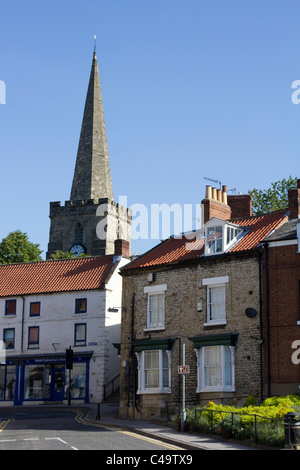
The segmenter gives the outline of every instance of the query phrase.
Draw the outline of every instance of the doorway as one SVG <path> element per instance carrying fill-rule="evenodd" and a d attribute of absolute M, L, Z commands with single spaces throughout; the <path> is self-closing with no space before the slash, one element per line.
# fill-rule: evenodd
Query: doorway
<path fill-rule="evenodd" d="M 53 372 L 52 370 L 53 378 L 51 381 L 51 400 L 56 401 L 63 401 L 64 397 L 64 388 L 65 374 L 65 370 L 64 366 L 53 366 Z"/>

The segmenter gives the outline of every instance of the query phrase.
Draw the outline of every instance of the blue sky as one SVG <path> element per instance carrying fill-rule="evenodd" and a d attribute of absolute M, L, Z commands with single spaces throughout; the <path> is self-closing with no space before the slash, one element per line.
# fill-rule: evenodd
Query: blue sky
<path fill-rule="evenodd" d="M 292 103 L 292 82 L 300 79 L 299 47 L 300 41 L 300 0 L 52 0 L 0 0 L 0 79 L 6 84 L 6 105 L 0 105 L 0 151 L 1 165 L 0 212 L 1 216 L 0 239 L 17 229 L 27 232 L 31 241 L 40 244 L 45 255 L 49 234 L 49 202 L 69 200 L 84 104 L 91 65 L 95 33 L 115 199 L 127 195 L 128 205 L 138 204 L 199 204 L 204 195 L 207 176 L 243 193 L 253 188 L 265 189 L 273 182 L 290 175 L 299 177 L 299 126 L 300 106 Z M 141 253 L 156 244 L 158 240 L 136 240 L 132 250 Z"/>

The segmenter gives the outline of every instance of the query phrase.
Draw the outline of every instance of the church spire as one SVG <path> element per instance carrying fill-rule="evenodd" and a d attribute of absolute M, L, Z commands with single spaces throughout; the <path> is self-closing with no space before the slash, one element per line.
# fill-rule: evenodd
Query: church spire
<path fill-rule="evenodd" d="M 113 201 L 113 193 L 108 148 L 103 107 L 97 60 L 96 47 L 93 53 L 93 60 L 82 123 L 81 131 L 72 186 L 70 200 L 108 198 Z"/>

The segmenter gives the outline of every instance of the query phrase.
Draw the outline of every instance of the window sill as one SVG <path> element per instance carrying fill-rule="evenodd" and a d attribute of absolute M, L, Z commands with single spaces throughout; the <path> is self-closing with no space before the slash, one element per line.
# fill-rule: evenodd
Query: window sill
<path fill-rule="evenodd" d="M 227 321 L 225 320 L 220 320 L 218 321 L 213 321 L 205 322 L 204 321 L 203 326 L 212 326 L 227 325 Z"/>
<path fill-rule="evenodd" d="M 165 327 L 148 327 L 144 329 L 144 332 L 155 331 L 164 331 L 165 329 Z"/>
<path fill-rule="evenodd" d="M 147 389 L 143 390 L 137 390 L 137 394 L 141 395 L 142 394 L 170 394 L 172 393 L 170 389 L 166 390 L 166 389 Z"/>
<path fill-rule="evenodd" d="M 230 392 L 236 392 L 235 387 L 230 388 L 216 387 L 209 387 L 205 388 L 198 388 L 196 389 L 196 393 L 202 393 L 219 392 L 225 393 Z"/>

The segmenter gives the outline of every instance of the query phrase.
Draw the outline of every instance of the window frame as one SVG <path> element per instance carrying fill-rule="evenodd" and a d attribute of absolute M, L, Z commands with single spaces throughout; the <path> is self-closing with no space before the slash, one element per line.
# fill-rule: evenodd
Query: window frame
<path fill-rule="evenodd" d="M 206 322 L 204 322 L 204 326 L 207 325 L 222 325 L 227 324 L 226 307 L 226 285 L 229 281 L 229 276 L 221 276 L 223 277 L 207 278 L 202 280 L 202 285 L 206 287 L 206 310 L 207 308 L 206 317 Z M 217 318 L 213 319 L 211 315 L 211 308 L 210 295 L 211 289 L 215 288 L 222 288 L 224 293 L 223 298 L 224 312 L 222 317 Z M 213 304 L 217 306 L 217 303 Z"/>
<path fill-rule="evenodd" d="M 5 346 L 5 350 L 14 350 L 15 348 L 15 328 L 4 328 L 3 331 L 3 343 Z M 13 331 L 13 347 L 7 347 L 6 340 L 5 336 L 8 331 Z"/>
<path fill-rule="evenodd" d="M 87 313 L 87 299 L 86 297 L 84 298 L 79 298 L 75 299 L 75 314 L 82 314 Z M 80 302 L 82 302 L 85 301 L 85 310 L 83 311 L 84 310 L 79 310 L 78 305 L 76 305 Z"/>
<path fill-rule="evenodd" d="M 205 256 L 215 256 L 226 253 L 228 251 L 239 241 L 246 232 L 246 228 L 229 222 L 224 220 L 217 217 L 214 217 L 205 223 L 205 247 L 204 252 Z M 209 231 L 214 228 L 221 228 L 221 237 L 215 239 L 218 241 L 221 241 L 221 250 L 216 249 L 212 250 L 210 249 L 210 245 L 212 242 L 209 238 Z M 229 238 L 231 232 L 235 235 Z"/>
<path fill-rule="evenodd" d="M 16 316 L 17 312 L 17 299 L 6 299 L 5 302 L 5 316 Z M 8 313 L 8 304 L 10 303 L 14 304 L 15 308 L 14 309 L 14 313 Z"/>
<path fill-rule="evenodd" d="M 79 347 L 86 346 L 87 338 L 87 323 L 75 323 L 74 328 L 74 347 Z M 84 339 L 82 340 L 77 339 L 77 337 L 78 333 L 77 328 L 85 326 L 84 327 Z"/>
<path fill-rule="evenodd" d="M 143 331 L 154 330 L 165 330 L 165 293 L 167 289 L 167 284 L 161 284 L 163 285 L 149 286 L 144 287 L 144 291 L 147 295 L 147 304 L 146 323 L 146 327 Z M 160 315 L 161 317 L 160 321 L 156 324 L 151 320 L 151 316 L 152 312 L 150 311 L 150 307 L 151 299 L 155 296 L 162 296 L 162 306 Z"/>
<path fill-rule="evenodd" d="M 235 392 L 235 347 L 231 345 L 214 345 L 212 346 L 203 346 L 199 348 L 195 349 L 197 357 L 197 393 L 214 392 Z M 208 349 L 215 349 L 219 348 L 221 355 L 221 359 L 220 363 L 216 367 L 220 368 L 221 372 L 221 385 L 207 385 L 205 381 L 206 379 L 206 368 L 209 367 L 205 365 L 206 355 Z M 226 367 L 230 366 L 230 385 L 226 384 Z M 226 351 L 229 353 L 230 361 L 229 365 L 226 364 Z"/>
<path fill-rule="evenodd" d="M 29 326 L 28 329 L 28 349 L 39 349 L 40 330 L 40 327 L 35 325 L 33 326 Z M 36 329 L 38 333 L 37 336 L 37 340 L 35 341 L 30 341 L 30 334 L 32 330 L 33 330 Z"/>
<path fill-rule="evenodd" d="M 39 317 L 41 313 L 41 302 L 39 301 L 33 301 L 35 302 L 30 302 L 29 309 L 29 316 L 32 317 Z M 39 313 L 33 313 L 32 310 L 32 306 L 34 305 L 39 305 Z"/>
<path fill-rule="evenodd" d="M 159 394 L 171 393 L 171 350 L 161 349 L 149 349 L 137 352 L 136 353 L 138 364 L 138 387 L 137 394 L 152 394 L 161 393 Z M 153 368 L 146 369 L 145 365 L 146 355 L 148 353 L 158 353 L 158 387 L 146 387 L 145 373 L 146 371 L 157 370 Z M 164 371 L 168 371 L 168 385 L 164 387 Z M 167 361 L 168 366 L 166 369 L 164 366 L 164 357 Z"/>

